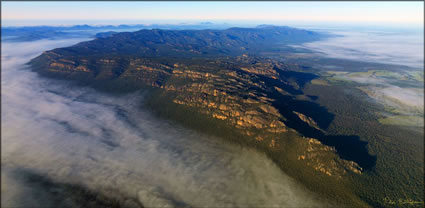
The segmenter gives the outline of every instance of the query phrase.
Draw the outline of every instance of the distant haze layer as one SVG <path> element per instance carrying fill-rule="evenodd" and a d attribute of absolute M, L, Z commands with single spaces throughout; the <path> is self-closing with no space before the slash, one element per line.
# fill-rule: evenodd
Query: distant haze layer
<path fill-rule="evenodd" d="M 321 29 L 339 36 L 322 41 L 313 42 L 304 44 L 306 48 L 322 53 L 327 56 L 335 58 L 353 59 L 358 61 L 375 62 L 400 65 L 405 65 L 419 69 L 423 69 L 424 55 L 424 42 L 423 31 L 399 29 L 394 28 L 391 30 L 381 30 L 371 28 L 361 30 L 355 29 L 335 32 L 333 29 Z"/>

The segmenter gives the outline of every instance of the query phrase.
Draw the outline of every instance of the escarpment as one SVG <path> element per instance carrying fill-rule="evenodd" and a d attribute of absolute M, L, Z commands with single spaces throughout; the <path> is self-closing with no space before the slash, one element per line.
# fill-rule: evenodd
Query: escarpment
<path fill-rule="evenodd" d="M 159 91 L 158 96 L 163 96 L 167 102 L 192 109 L 200 114 L 224 124 L 241 135 L 252 144 L 256 144 L 271 152 L 284 152 L 291 148 L 285 140 L 288 134 L 298 135 L 303 149 L 297 152 L 294 161 L 305 162 L 307 166 L 327 177 L 335 177 L 340 180 L 347 173 L 361 174 L 362 169 L 356 162 L 340 158 L 336 149 L 312 138 L 302 138 L 303 133 L 292 127 L 296 124 L 320 131 L 324 131 L 316 121 L 305 112 L 300 112 L 294 108 L 296 96 L 302 94 L 303 85 L 315 77 L 311 74 L 300 72 L 301 66 L 253 55 L 249 55 L 257 44 L 268 44 L 280 38 L 294 39 L 296 35 L 313 35 L 301 30 L 291 30 L 292 35 L 284 28 L 266 28 L 253 30 L 243 29 L 232 29 L 221 31 L 180 31 L 144 30 L 132 33 L 118 33 L 106 38 L 101 38 L 66 48 L 60 48 L 45 52 L 30 62 L 33 70 L 45 75 L 60 77 L 73 80 L 100 81 L 107 83 L 131 83 L 134 88 L 151 88 Z"/>

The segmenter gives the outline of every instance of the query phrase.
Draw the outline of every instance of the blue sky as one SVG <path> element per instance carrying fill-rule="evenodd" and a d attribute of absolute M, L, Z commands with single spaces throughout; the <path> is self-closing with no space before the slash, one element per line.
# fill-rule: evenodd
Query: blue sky
<path fill-rule="evenodd" d="M 424 2 L 217 2 L 209 1 L 207 2 L 2 2 L 2 23 L 7 25 L 16 22 L 31 24 L 43 21 L 47 24 L 62 24 L 82 23 L 86 21 L 106 23 L 110 20 L 113 24 L 126 23 L 133 21 L 141 21 L 145 23 L 154 23 L 158 21 L 174 23 L 178 21 L 258 21 L 265 22 L 288 21 L 311 22 L 372 23 L 399 24 L 410 24 L 423 25 Z"/>

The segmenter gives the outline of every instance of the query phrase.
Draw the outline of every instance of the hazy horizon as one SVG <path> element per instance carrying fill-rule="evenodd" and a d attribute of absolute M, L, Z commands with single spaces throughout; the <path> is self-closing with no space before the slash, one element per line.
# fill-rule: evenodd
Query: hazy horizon
<path fill-rule="evenodd" d="M 162 23 L 203 22 L 208 21 L 216 23 L 247 24 L 270 23 L 309 24 L 337 23 L 347 25 L 395 25 L 423 27 L 424 2 L 130 2 L 104 2 L 100 4 L 96 2 L 2 2 L 2 25 L 6 26 L 20 21 L 47 22 L 43 24 L 79 24 L 84 23 L 89 24 L 93 23 L 102 24 L 127 24 L 137 22 L 141 22 L 149 24 Z"/>
<path fill-rule="evenodd" d="M 241 21 L 235 20 L 219 20 L 221 21 L 213 20 L 135 20 L 137 19 L 129 20 L 107 20 L 109 19 L 101 20 L 31 20 L 33 19 L 25 20 L 8 20 L 2 19 L 2 27 L 20 27 L 43 26 L 72 26 L 79 25 L 102 26 L 111 25 L 115 26 L 122 25 L 153 25 L 157 24 L 184 25 L 191 25 L 206 24 L 217 25 L 242 26 L 248 27 L 266 24 L 281 26 L 302 27 L 327 27 L 350 28 L 365 28 L 363 27 L 371 28 L 371 27 L 375 28 L 400 29 L 415 30 L 423 32 L 424 28 L 424 24 L 404 24 L 382 23 L 374 23 L 356 22 L 346 23 L 327 21 L 249 21 L 245 20 Z"/>

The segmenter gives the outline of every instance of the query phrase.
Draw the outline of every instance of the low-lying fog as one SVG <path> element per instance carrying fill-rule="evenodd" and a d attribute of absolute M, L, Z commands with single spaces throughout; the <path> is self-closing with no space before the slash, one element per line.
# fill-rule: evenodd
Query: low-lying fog
<path fill-rule="evenodd" d="M 379 101 L 395 108 L 411 107 L 412 108 L 418 109 L 423 111 L 424 103 L 424 88 L 418 84 L 417 87 L 400 87 L 383 78 L 374 77 L 366 76 L 352 76 L 344 74 L 335 76 L 335 77 L 339 79 L 346 80 L 368 85 L 367 89 L 372 93 L 368 94 Z"/>
<path fill-rule="evenodd" d="M 119 96 L 114 96 L 97 92 L 90 88 L 77 87 L 67 82 L 42 78 L 22 65 L 45 50 L 71 45 L 84 39 L 71 40 L 45 40 L 32 42 L 2 43 L 2 84 L 1 150 L 2 207 L 39 207 L 78 206 L 80 202 L 73 201 L 78 191 L 66 191 L 64 187 L 80 187 L 100 195 L 113 196 L 120 202 L 125 202 L 128 206 L 140 204 L 150 207 L 171 206 L 222 207 L 247 206 L 307 207 L 324 205 L 315 196 L 285 174 L 261 153 L 225 143 L 217 139 L 209 137 L 156 118 L 139 107 L 144 93 L 140 92 Z M 62 184 L 70 184 L 76 186 L 66 186 Z"/>
<path fill-rule="evenodd" d="M 347 31 L 329 30 L 323 29 L 322 31 L 328 32 L 337 36 L 322 41 L 310 42 L 303 45 L 303 47 L 317 51 L 328 57 L 336 58 L 351 59 L 359 61 L 375 62 L 400 65 L 405 65 L 419 69 L 423 69 L 424 53 L 424 42 L 423 31 L 406 31 L 401 29 L 399 30 L 381 30 L 377 29 L 359 30 L 345 30 Z"/>

